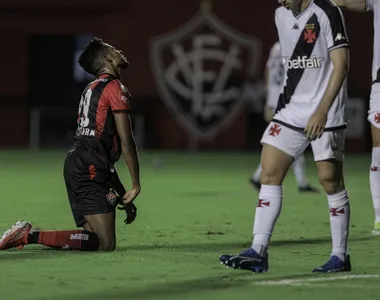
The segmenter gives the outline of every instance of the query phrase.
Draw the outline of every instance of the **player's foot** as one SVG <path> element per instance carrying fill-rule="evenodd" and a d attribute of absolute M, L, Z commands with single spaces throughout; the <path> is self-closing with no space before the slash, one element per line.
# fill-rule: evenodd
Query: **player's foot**
<path fill-rule="evenodd" d="M 327 263 L 320 267 L 315 268 L 312 272 L 328 273 L 339 272 L 350 272 L 351 270 L 350 256 L 348 255 L 346 256 L 346 260 L 344 261 L 338 257 L 334 255 L 333 255 Z"/>
<path fill-rule="evenodd" d="M 28 239 L 28 235 L 32 228 L 32 224 L 30 222 L 26 221 L 18 221 L 14 224 L 13 224 L 11 228 L 4 232 L 0 239 L 0 250 L 4 250 L 14 248 L 22 249 L 27 243 Z"/>
<path fill-rule="evenodd" d="M 316 188 L 310 185 L 306 185 L 308 186 L 300 187 L 299 186 L 299 191 L 302 192 L 318 193 L 319 193 L 319 190 Z"/>
<path fill-rule="evenodd" d="M 251 248 L 243 252 L 238 255 L 221 255 L 220 258 L 221 263 L 227 266 L 227 267 L 231 267 L 235 269 L 242 269 L 251 271 L 257 273 L 262 273 L 267 272 L 269 267 L 268 260 L 268 256 L 264 257 L 260 255 L 254 250 Z"/>
<path fill-rule="evenodd" d="M 371 234 L 374 236 L 380 236 L 380 222 L 375 222 L 374 227 L 374 229 L 373 229 Z"/>
<path fill-rule="evenodd" d="M 261 188 L 261 184 L 260 181 L 257 181 L 252 178 L 250 178 L 249 181 L 255 189 L 259 190 L 259 192 Z"/>

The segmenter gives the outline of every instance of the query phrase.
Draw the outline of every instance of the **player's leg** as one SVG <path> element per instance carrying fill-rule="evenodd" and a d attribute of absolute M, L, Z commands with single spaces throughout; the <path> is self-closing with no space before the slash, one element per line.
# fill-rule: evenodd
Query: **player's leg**
<path fill-rule="evenodd" d="M 87 215 L 85 218 L 92 232 L 96 233 L 99 239 L 99 250 L 104 251 L 111 251 L 115 250 L 116 246 L 115 220 L 115 211 L 103 214 Z"/>
<path fill-rule="evenodd" d="M 18 221 L 8 230 L 4 233 L 0 239 L 0 249 L 4 250 L 17 247 L 17 248 L 21 248 L 28 244 L 40 244 L 51 247 L 55 249 L 67 249 L 93 251 L 99 249 L 99 239 L 96 233 L 92 232 L 86 222 L 78 203 L 76 195 L 74 193 L 75 186 L 77 183 L 71 175 L 72 170 L 75 169 L 77 157 L 72 152 L 67 155 L 64 166 L 64 175 L 66 187 L 70 204 L 77 227 L 84 226 L 84 230 L 44 231 L 36 231 L 32 229 L 32 225 L 26 221 Z"/>
<path fill-rule="evenodd" d="M 332 252 L 329 261 L 324 265 L 313 270 L 315 272 L 331 272 L 350 271 L 351 269 L 347 248 L 347 244 L 349 231 L 350 215 L 350 206 L 348 194 L 345 187 L 343 172 L 344 150 L 344 130 L 333 132 L 325 132 L 322 137 L 316 141 L 312 142 L 312 146 L 318 171 L 319 180 L 327 195 L 330 217 L 330 223 L 332 242 Z"/>
<path fill-rule="evenodd" d="M 369 119 L 371 122 L 372 144 L 373 142 L 372 154 L 372 158 L 370 170 L 370 186 L 373 204 L 375 216 L 374 228 L 372 232 L 373 235 L 380 235 L 380 113 L 370 113 Z"/>
<path fill-rule="evenodd" d="M 268 268 L 267 251 L 269 242 L 276 222 L 279 216 L 281 210 L 283 193 L 282 184 L 283 180 L 295 157 L 304 151 L 308 144 L 304 134 L 271 122 L 265 132 L 261 141 L 263 145 L 261 160 L 262 167 L 261 178 L 261 186 L 258 203 L 255 214 L 254 227 L 253 233 L 254 237 L 251 248 L 237 255 L 223 255 L 219 258 L 223 264 L 236 268 L 247 269 L 256 272 L 266 272 Z"/>
<path fill-rule="evenodd" d="M 250 180 L 249 180 L 252 185 L 259 190 L 260 190 L 261 186 L 260 179 L 262 169 L 261 162 L 251 176 Z"/>
<path fill-rule="evenodd" d="M 306 174 L 306 166 L 304 154 L 302 154 L 298 157 L 297 157 L 292 165 L 292 167 L 298 187 L 300 192 L 318 192 L 318 190 L 312 186 L 310 184 Z"/>
<path fill-rule="evenodd" d="M 370 104 L 370 109 L 369 113 L 368 120 L 371 124 L 372 142 L 373 146 L 372 151 L 372 158 L 370 170 L 370 186 L 375 216 L 374 228 L 372 232 L 373 235 L 380 235 L 380 105 L 380 83 L 375 83 L 372 87 L 371 93 Z"/>

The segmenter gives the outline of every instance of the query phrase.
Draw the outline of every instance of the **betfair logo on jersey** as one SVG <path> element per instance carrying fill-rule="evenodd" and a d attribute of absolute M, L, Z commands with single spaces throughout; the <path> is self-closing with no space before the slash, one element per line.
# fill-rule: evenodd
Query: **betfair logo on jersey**
<path fill-rule="evenodd" d="M 285 68 L 289 70 L 290 69 L 314 69 L 321 68 L 324 60 L 324 58 L 319 58 L 315 56 L 314 56 L 310 58 L 306 56 L 300 57 L 300 56 L 296 59 L 292 59 L 288 57 L 283 57 L 283 63 Z"/>

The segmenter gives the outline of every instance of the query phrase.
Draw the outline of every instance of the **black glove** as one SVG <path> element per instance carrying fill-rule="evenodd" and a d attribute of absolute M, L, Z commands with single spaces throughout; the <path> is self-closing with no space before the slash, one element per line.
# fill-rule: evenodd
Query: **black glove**
<path fill-rule="evenodd" d="M 118 207 L 119 210 L 124 210 L 126 213 L 127 217 L 124 221 L 126 225 L 130 224 L 136 219 L 137 215 L 137 207 L 133 204 L 135 203 L 130 203 L 125 205 L 121 203 L 118 203 L 122 206 Z"/>

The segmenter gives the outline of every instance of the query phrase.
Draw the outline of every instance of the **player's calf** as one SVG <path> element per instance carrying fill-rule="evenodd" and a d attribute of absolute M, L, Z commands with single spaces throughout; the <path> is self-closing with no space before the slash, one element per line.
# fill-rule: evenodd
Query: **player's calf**
<path fill-rule="evenodd" d="M 97 234 L 89 231 L 81 230 L 69 230 L 65 231 L 33 231 L 29 234 L 28 239 L 28 244 L 39 244 L 47 246 L 52 248 L 59 249 L 74 250 L 89 251 L 93 251 L 100 250 L 99 238 L 98 238 Z"/>
<path fill-rule="evenodd" d="M 94 251 L 99 249 L 99 239 L 96 233 L 83 230 L 48 231 L 34 231 L 30 222 L 24 221 L 18 221 L 8 230 L 4 233 L 0 239 L 0 250 L 4 250 L 14 248 L 18 248 L 20 249 L 29 244 L 38 244 L 47 246 L 55 249 L 70 250 Z"/>
<path fill-rule="evenodd" d="M 327 195 L 330 215 L 330 224 L 332 240 L 332 248 L 331 259 L 334 266 L 340 264 L 341 261 L 343 266 L 347 258 L 347 244 L 349 231 L 350 215 L 350 206 L 348 194 L 345 188 L 343 176 L 343 164 L 336 161 L 319 161 L 317 165 L 319 173 L 319 179 Z M 329 262 L 328 265 L 332 265 Z"/>
<path fill-rule="evenodd" d="M 380 179 L 380 129 L 373 125 L 371 126 L 373 146 L 372 151 L 372 158 L 369 177 L 370 177 L 370 186 L 373 204 L 375 215 L 375 221 L 374 228 L 371 235 L 380 235 L 380 183 L 379 185 Z M 375 123 L 377 127 L 380 124 Z"/>

